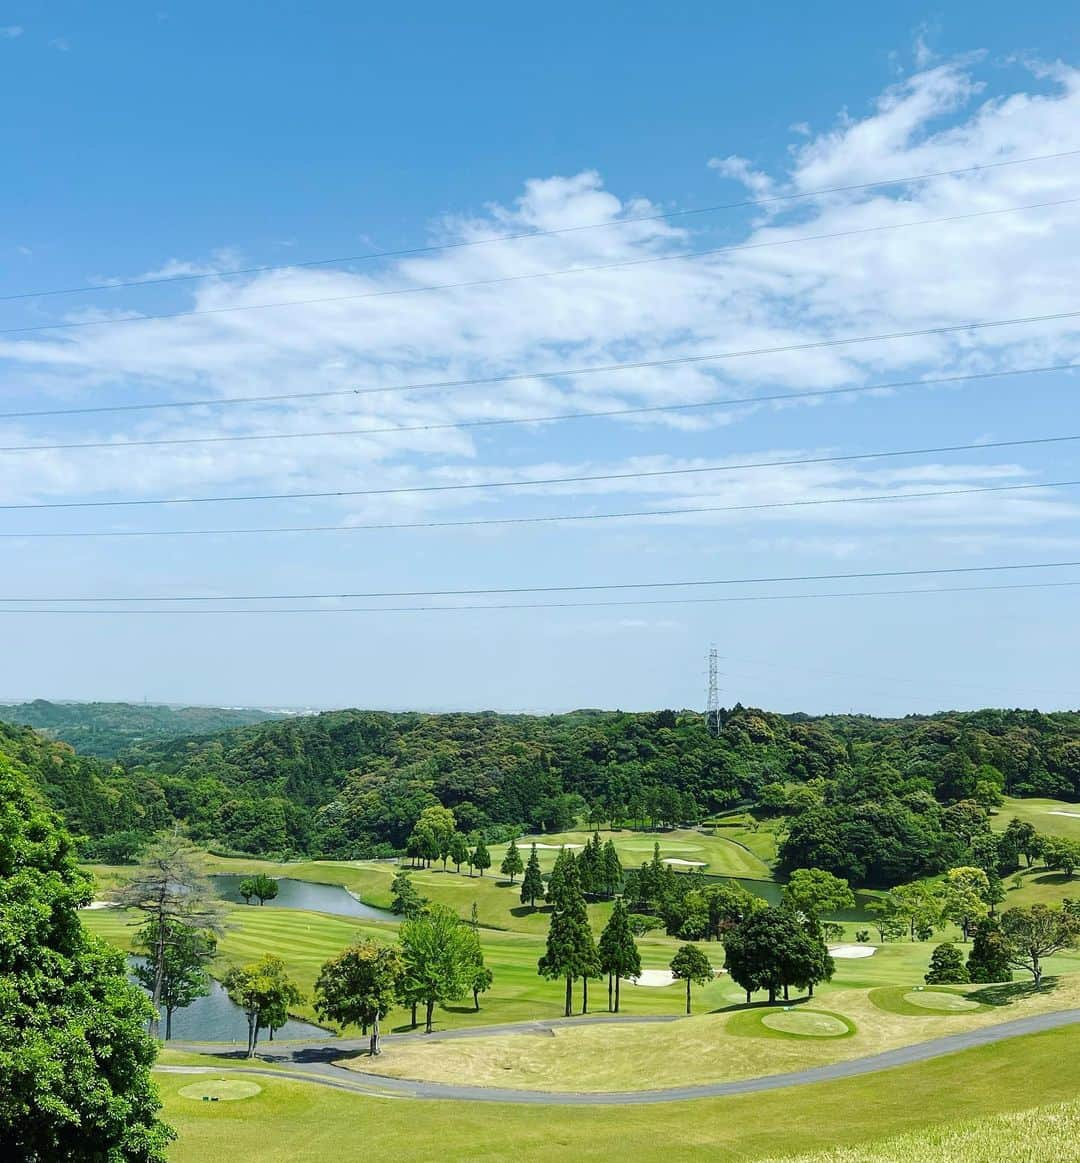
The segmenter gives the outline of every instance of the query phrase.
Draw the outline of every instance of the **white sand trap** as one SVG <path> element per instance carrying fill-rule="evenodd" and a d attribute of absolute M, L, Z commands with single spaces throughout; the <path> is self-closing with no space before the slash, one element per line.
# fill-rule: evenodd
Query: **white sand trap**
<path fill-rule="evenodd" d="M 117 907 L 112 902 L 106 901 L 96 900 L 83 907 L 87 911 L 91 910 L 106 909 Z"/>
<path fill-rule="evenodd" d="M 679 858 L 666 858 L 662 860 L 662 864 L 683 867 L 694 867 L 701 868 L 706 867 L 706 862 L 687 860 Z"/>
<path fill-rule="evenodd" d="M 522 841 L 522 845 L 530 847 L 534 846 L 539 850 L 559 850 L 563 848 L 570 849 L 581 849 L 584 845 L 571 843 L 563 844 L 558 845 L 532 841 Z"/>
<path fill-rule="evenodd" d="M 664 987 L 674 984 L 677 980 L 669 970 L 663 969 L 644 969 L 637 978 L 625 979 L 635 985 L 654 988 L 659 987 Z M 714 970 L 714 976 L 720 976 L 724 970 Z"/>
<path fill-rule="evenodd" d="M 829 946 L 829 952 L 834 958 L 845 959 L 858 959 L 872 956 L 877 952 L 876 947 L 856 944 Z"/>
<path fill-rule="evenodd" d="M 1080 812 L 1074 812 L 1062 810 L 1050 810 L 1048 814 L 1073 818 L 1080 818 Z"/>

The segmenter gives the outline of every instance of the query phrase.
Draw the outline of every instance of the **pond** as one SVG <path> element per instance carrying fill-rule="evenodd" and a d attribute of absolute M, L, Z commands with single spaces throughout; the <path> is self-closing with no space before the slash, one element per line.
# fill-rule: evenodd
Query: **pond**
<path fill-rule="evenodd" d="M 247 1044 L 247 1020 L 243 1011 L 230 1000 L 224 988 L 215 980 L 211 979 L 210 994 L 197 999 L 189 1006 L 174 1012 L 172 1024 L 172 1040 L 236 1043 L 241 1047 Z M 316 1039 L 331 1036 L 323 1029 L 310 1023 L 291 1019 L 283 1027 L 275 1032 L 275 1039 Z M 133 966 L 139 962 L 137 958 L 128 958 L 129 965 Z M 260 1036 L 260 1047 L 268 1036 L 264 1031 Z M 161 1027 L 164 1034 L 164 1013 Z"/>
<path fill-rule="evenodd" d="M 315 911 L 337 915 L 371 920 L 396 922 L 401 919 L 388 910 L 380 909 L 360 901 L 340 885 L 319 884 L 288 878 L 278 878 L 277 882 L 279 890 L 278 896 L 261 907 L 256 903 L 249 907 L 283 908 Z M 218 874 L 210 877 L 218 894 L 224 899 L 233 903 L 243 903 L 238 887 L 243 877 L 235 874 Z"/>
<path fill-rule="evenodd" d="M 709 881 L 732 881 L 755 895 L 767 900 L 770 905 L 778 905 L 782 899 L 783 885 L 773 881 L 726 877 L 706 876 Z M 856 904 L 854 908 L 842 910 L 829 917 L 830 920 L 849 922 L 870 922 L 874 915 L 866 907 L 874 898 L 871 894 L 855 891 Z"/>

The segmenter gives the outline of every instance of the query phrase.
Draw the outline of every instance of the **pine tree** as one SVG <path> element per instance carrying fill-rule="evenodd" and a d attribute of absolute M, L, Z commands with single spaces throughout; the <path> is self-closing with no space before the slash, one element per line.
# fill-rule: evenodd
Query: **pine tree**
<path fill-rule="evenodd" d="M 976 983 L 995 983 L 1013 981 L 1013 972 L 1009 964 L 1008 953 L 1004 938 L 996 922 L 988 918 L 977 924 L 967 962 L 967 968 L 970 980 Z"/>
<path fill-rule="evenodd" d="M 460 866 L 468 861 L 469 852 L 466 838 L 461 832 L 456 832 L 450 837 L 448 851 L 449 859 L 455 863 L 455 872 L 460 873 Z"/>
<path fill-rule="evenodd" d="M 491 867 L 491 857 L 482 837 L 478 837 L 471 858 L 471 865 L 479 870 L 482 878 L 485 869 Z"/>
<path fill-rule="evenodd" d="M 525 869 L 520 895 L 521 904 L 528 904 L 530 908 L 535 909 L 537 899 L 543 898 L 544 892 L 544 886 L 536 846 L 533 844 Z"/>
<path fill-rule="evenodd" d="M 511 839 L 500 867 L 502 873 L 509 876 L 511 885 L 513 885 L 515 876 L 523 871 L 523 862 L 516 841 Z"/>
<path fill-rule="evenodd" d="M 621 978 L 637 977 L 641 971 L 640 955 L 628 922 L 629 913 L 623 900 L 617 900 L 607 924 L 600 937 L 598 950 L 601 970 L 608 974 L 608 1011 L 619 1013 L 620 999 L 619 983 Z"/>
<path fill-rule="evenodd" d="M 609 838 L 603 848 L 603 885 L 605 896 L 614 897 L 621 887 L 623 878 L 623 870 L 613 841 Z"/>
<path fill-rule="evenodd" d="M 954 944 L 947 942 L 939 945 L 933 950 L 925 980 L 927 984 L 966 984 L 970 979 L 961 951 Z"/>
<path fill-rule="evenodd" d="M 561 865 L 555 891 L 551 898 L 553 906 L 545 954 L 538 960 L 538 973 L 549 980 L 565 979 L 565 1016 L 572 1016 L 572 983 L 580 977 L 583 981 L 583 1011 L 587 1013 L 587 979 L 599 975 L 599 959 L 589 923 L 585 901 L 581 891 L 574 856 L 564 850 L 556 864 Z"/>

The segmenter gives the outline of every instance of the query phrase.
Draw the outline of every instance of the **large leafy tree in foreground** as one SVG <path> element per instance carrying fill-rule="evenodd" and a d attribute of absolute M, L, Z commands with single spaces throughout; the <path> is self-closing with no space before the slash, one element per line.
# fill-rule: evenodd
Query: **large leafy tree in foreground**
<path fill-rule="evenodd" d="M 84 931 L 76 911 L 91 900 L 90 881 L 77 869 L 71 839 L 40 806 L 27 784 L 0 762 L 0 1144 L 4 1158 L 32 1163 L 99 1160 L 103 1163 L 162 1163 L 172 1131 L 157 1118 L 160 1103 L 149 1073 L 157 1051 L 144 1029 L 151 1008 L 140 991 L 126 981 L 123 956 Z"/>
<path fill-rule="evenodd" d="M 359 1025 L 364 1032 L 370 1031 L 369 1052 L 373 1057 L 380 1054 L 380 1021 L 396 1003 L 404 968 L 400 953 L 396 948 L 368 940 L 360 942 L 327 961 L 322 967 L 315 985 L 315 1004 L 318 1014 L 342 1025 Z"/>
<path fill-rule="evenodd" d="M 436 903 L 424 912 L 404 921 L 399 932 L 404 966 L 402 995 L 412 1001 L 424 1002 L 426 1009 L 425 1032 L 431 1033 L 435 1005 L 462 999 L 471 990 L 477 966 L 475 934 L 449 907 Z"/>

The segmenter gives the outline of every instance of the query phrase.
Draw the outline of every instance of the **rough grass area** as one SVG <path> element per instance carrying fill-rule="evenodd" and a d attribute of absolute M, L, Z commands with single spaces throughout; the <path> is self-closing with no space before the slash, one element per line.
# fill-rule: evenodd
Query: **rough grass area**
<path fill-rule="evenodd" d="M 898 1136 L 875 1143 L 785 1158 L 786 1163 L 895 1163 L 899 1160 L 918 1160 L 922 1163 L 1015 1163 L 1019 1160 L 1053 1160 L 1057 1163 L 1076 1163 L 1080 1158 L 1080 1100 L 933 1128 L 910 1135 Z M 769 1163 L 780 1163 L 778 1157 Z"/>
<path fill-rule="evenodd" d="M 828 1014 L 847 1023 L 852 1031 L 845 1037 L 805 1037 L 762 1025 L 763 1016 L 783 1014 L 783 1004 L 701 1015 L 666 1024 L 557 1027 L 542 1036 L 511 1034 L 463 1039 L 432 1039 L 394 1043 L 393 1038 L 384 1039 L 383 1054 L 375 1061 L 365 1056 L 341 1062 L 358 1070 L 420 1080 L 553 1091 L 609 1092 L 672 1087 L 782 1073 L 870 1055 L 889 1049 L 1029 1015 L 1080 1006 L 1080 977 L 1059 979 L 1037 994 L 1018 986 L 1010 998 L 972 1012 L 940 1014 L 912 1008 L 913 1013 L 884 1011 L 862 991 L 838 990 L 828 994 Z M 817 997 L 804 1008 L 816 1008 Z"/>
<path fill-rule="evenodd" d="M 247 1080 L 218 1078 L 197 1081 L 181 1087 L 177 1092 L 180 1097 L 201 1101 L 238 1101 L 252 1098 L 261 1093 L 263 1087 L 258 1083 Z"/>
<path fill-rule="evenodd" d="M 169 1154 L 171 1163 L 235 1163 L 243 1159 L 266 1163 L 354 1163 L 358 1159 L 408 1159 L 414 1163 L 531 1161 L 604 1160 L 622 1157 L 650 1163 L 669 1163 L 671 1159 L 745 1163 L 831 1149 L 840 1143 L 848 1150 L 909 1134 L 917 1152 L 854 1156 L 861 1161 L 916 1159 L 937 1163 L 950 1159 L 998 1163 L 1000 1154 L 926 1154 L 922 1149 L 964 1122 L 1015 1112 L 1028 1112 L 1033 1143 L 1047 1143 L 1033 1135 L 1046 1118 L 1031 1106 L 1075 1101 L 1080 1045 L 1075 1030 L 1059 1030 L 870 1076 L 750 1096 L 636 1107 L 548 1107 L 370 1098 L 299 1082 L 262 1077 L 263 1092 L 247 1103 L 194 1103 L 176 1095 L 192 1078 L 157 1074 L 167 1117 L 181 1135 Z M 1071 1138 L 1030 1154 L 1014 1148 L 1028 1133 L 1020 1129 L 1008 1160 L 1038 1159 L 1076 1163 L 1074 1124 L 1065 1124 Z M 1002 1078 L 1023 1078 L 1023 1086 L 1002 1085 Z"/>

